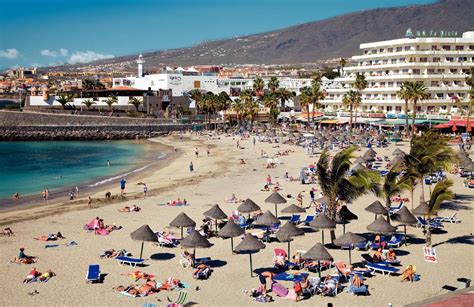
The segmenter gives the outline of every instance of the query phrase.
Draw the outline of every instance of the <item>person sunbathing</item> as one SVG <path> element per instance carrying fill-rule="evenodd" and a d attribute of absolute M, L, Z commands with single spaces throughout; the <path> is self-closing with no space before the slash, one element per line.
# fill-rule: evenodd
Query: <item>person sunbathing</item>
<path fill-rule="evenodd" d="M 28 273 L 28 274 L 26 278 L 23 281 L 23 283 L 28 283 L 34 281 L 41 273 L 38 272 L 35 267 Z"/>
<path fill-rule="evenodd" d="M 20 248 L 20 250 L 18 256 L 13 258 L 11 262 L 18 263 L 28 264 L 35 263 L 37 259 L 37 257 L 29 256 L 24 253 L 25 248 Z"/>
<path fill-rule="evenodd" d="M 4 236 L 9 236 L 7 237 L 14 236 L 14 234 L 10 227 L 6 227 L 8 228 L 4 228 L 3 233 Z"/>
<path fill-rule="evenodd" d="M 390 248 L 387 253 L 386 256 L 387 258 L 385 259 L 389 262 L 398 262 L 398 259 L 397 259 L 395 251 L 394 252 L 393 248 Z"/>
<path fill-rule="evenodd" d="M 209 273 L 210 267 L 207 265 L 203 263 L 202 263 L 197 266 L 195 271 L 193 273 L 193 278 L 195 279 L 199 279 L 200 277 L 200 275 L 206 275 Z"/>
<path fill-rule="evenodd" d="M 49 269 L 43 273 L 39 276 L 39 281 L 43 282 L 47 281 L 52 277 L 57 275 L 50 269 Z"/>
<path fill-rule="evenodd" d="M 260 190 L 262 191 L 270 191 L 270 189 L 268 185 L 266 183 L 263 188 L 263 189 Z"/>
<path fill-rule="evenodd" d="M 237 203 L 238 201 L 238 199 L 234 193 L 233 192 L 231 198 L 224 200 L 228 203 Z"/>
<path fill-rule="evenodd" d="M 324 280 L 324 284 L 322 290 L 321 288 L 321 292 L 324 296 L 325 295 L 332 293 L 333 293 L 337 286 L 337 283 L 335 279 L 333 279 L 331 275 L 327 275 Z"/>
<path fill-rule="evenodd" d="M 403 272 L 401 276 L 402 277 L 401 282 L 408 281 L 413 282 L 414 277 L 415 273 L 415 268 L 411 265 L 409 265 Z"/>
<path fill-rule="evenodd" d="M 383 256 L 382 249 L 379 248 L 374 254 L 372 258 L 373 258 L 373 262 L 375 263 L 382 262 L 383 260 Z"/>
<path fill-rule="evenodd" d="M 141 271 L 137 270 L 132 273 L 124 273 L 120 275 L 122 275 L 129 276 L 136 281 L 140 280 L 141 279 L 149 280 L 155 276 L 153 275 L 151 275 Z"/>
<path fill-rule="evenodd" d="M 258 275 L 261 287 L 263 291 L 261 292 L 264 294 L 268 293 L 267 292 L 266 285 L 266 280 L 267 278 L 270 279 L 271 282 L 273 282 L 273 279 L 275 275 L 275 273 L 269 271 L 265 271 Z"/>
<path fill-rule="evenodd" d="M 245 160 L 244 159 L 240 159 L 240 164 L 242 165 L 246 164 Z"/>
<path fill-rule="evenodd" d="M 125 207 L 117 210 L 120 212 L 131 212 L 131 211 L 130 207 L 127 206 Z"/>
<path fill-rule="evenodd" d="M 352 285 L 353 285 L 357 288 L 359 288 L 364 284 L 362 279 L 358 274 L 354 274 L 352 280 Z"/>

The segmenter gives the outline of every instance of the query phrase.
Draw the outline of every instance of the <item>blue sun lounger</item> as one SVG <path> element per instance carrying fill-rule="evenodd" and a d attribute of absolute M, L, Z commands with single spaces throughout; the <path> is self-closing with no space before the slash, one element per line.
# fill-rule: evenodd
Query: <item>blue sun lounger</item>
<path fill-rule="evenodd" d="M 305 220 L 301 221 L 302 224 L 307 225 L 314 220 L 315 216 L 313 215 L 306 215 Z"/>
<path fill-rule="evenodd" d="M 355 295 L 358 294 L 362 294 L 367 295 L 369 291 L 367 285 L 364 284 L 359 287 L 356 287 L 353 283 L 352 281 L 354 277 L 351 274 L 350 279 L 350 285 L 347 291 L 347 292 L 351 293 Z M 359 274 L 359 276 L 362 280 L 363 278 L 363 276 Z"/>
<path fill-rule="evenodd" d="M 391 240 L 386 241 L 388 247 L 395 247 L 399 248 L 402 243 L 403 239 L 403 234 L 395 234 L 389 239 Z"/>
<path fill-rule="evenodd" d="M 120 256 L 115 258 L 118 262 L 120 266 L 121 265 L 127 264 L 134 267 L 138 264 L 143 264 L 145 260 L 144 259 L 134 258 L 124 256 Z"/>
<path fill-rule="evenodd" d="M 399 269 L 394 267 L 389 266 L 376 263 L 369 263 L 369 262 L 364 265 L 368 268 L 371 269 L 376 272 L 381 272 L 384 276 L 386 272 L 388 276 L 392 273 L 396 273 L 399 272 Z"/>
<path fill-rule="evenodd" d="M 297 215 L 293 214 L 290 220 L 290 222 L 295 223 L 293 224 L 298 224 L 300 221 L 301 216 L 299 215 Z"/>
<path fill-rule="evenodd" d="M 86 276 L 86 281 L 92 283 L 100 280 L 101 273 L 100 270 L 100 266 L 97 264 L 92 264 L 94 265 L 89 265 L 89 267 Z"/>
<path fill-rule="evenodd" d="M 309 275 L 308 273 L 294 274 L 290 274 L 285 272 L 277 274 L 273 277 L 273 280 L 288 281 L 297 281 L 299 282 L 303 281 L 304 277 L 310 276 Z"/>

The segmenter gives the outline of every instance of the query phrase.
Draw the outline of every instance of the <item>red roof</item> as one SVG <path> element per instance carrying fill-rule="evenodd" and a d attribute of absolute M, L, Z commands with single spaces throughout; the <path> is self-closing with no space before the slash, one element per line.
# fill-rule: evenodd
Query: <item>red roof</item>
<path fill-rule="evenodd" d="M 125 91 L 139 91 L 141 90 L 136 88 L 125 86 L 116 86 L 118 87 L 114 87 L 109 90 Z"/>

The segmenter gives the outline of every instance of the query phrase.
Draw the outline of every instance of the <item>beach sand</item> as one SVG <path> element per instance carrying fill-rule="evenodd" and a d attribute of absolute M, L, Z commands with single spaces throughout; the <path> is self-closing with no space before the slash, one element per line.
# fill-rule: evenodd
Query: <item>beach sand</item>
<path fill-rule="evenodd" d="M 316 162 L 319 156 L 309 157 L 304 149 L 288 145 L 272 148 L 272 144 L 257 142 L 255 147 L 250 140 L 239 141 L 243 149 L 236 149 L 234 138 L 221 136 L 220 140 L 188 135 L 184 141 L 172 136 L 155 140 L 178 149 L 179 154 L 166 165 L 159 169 L 127 182 L 127 197 L 133 199 L 102 204 L 94 201 L 95 209 L 88 209 L 86 203 L 76 204 L 80 210 L 71 210 L 70 205 L 56 207 L 48 213 L 48 208 L 23 210 L 20 217 L 29 219 L 8 224 L 15 233 L 15 237 L 0 237 L 0 259 L 2 270 L 0 278 L 1 292 L 0 305 L 64 305 L 123 306 L 148 302 L 162 306 L 178 297 L 178 292 L 163 292 L 143 298 L 128 298 L 114 291 L 112 287 L 134 284 L 133 279 L 120 274 L 134 271 L 131 267 L 118 265 L 114 259 L 99 259 L 99 254 L 106 249 L 125 249 L 139 257 L 141 242 L 131 241 L 129 233 L 146 223 L 155 231 L 167 229 L 167 225 L 181 212 L 185 212 L 200 225 L 204 212 L 216 203 L 229 215 L 240 204 L 230 204 L 223 201 L 234 193 L 240 199 L 251 198 L 265 210 L 274 211 L 274 205 L 263 203 L 270 192 L 260 192 L 269 173 L 282 187 L 281 195 L 291 194 L 295 196 L 304 189 L 304 205 L 309 205 L 309 190 L 313 185 L 302 185 L 298 182 L 286 182 L 282 177 L 286 170 L 293 176 L 298 176 L 301 167 Z M 432 240 L 438 255 L 438 264 L 425 262 L 423 258 L 424 239 L 420 229 L 409 227 L 408 231 L 414 243 L 400 247 L 400 258 L 404 267 L 414 264 L 422 279 L 415 283 L 401 283 L 399 277 L 377 275 L 366 280 L 371 296 L 357 297 L 344 291 L 334 298 L 318 296 L 296 303 L 272 295 L 275 300 L 272 306 L 284 306 L 296 304 L 307 306 L 324 305 L 330 302 L 340 306 L 382 306 L 391 303 L 396 307 L 446 292 L 440 288 L 444 285 L 457 286 L 457 277 L 474 278 L 473 237 L 473 191 L 463 186 L 461 177 L 449 175 L 454 181 L 454 192 L 467 198 L 449 203 L 438 215 L 446 216 L 456 213 L 462 223 L 445 225 L 443 232 L 434 234 Z M 155 276 L 156 280 L 163 283 L 169 277 L 179 278 L 189 284 L 189 300 L 203 306 L 245 306 L 255 304 L 245 291 L 258 286 L 258 278 L 250 278 L 248 255 L 232 255 L 229 240 L 211 238 L 212 248 L 196 250 L 197 257 L 210 257 L 216 260 L 210 280 L 200 281 L 192 279 L 192 269 L 183 269 L 179 264 L 181 248 L 162 248 L 149 243 L 144 245 L 144 257 L 148 266 L 140 269 Z M 366 226 L 373 221 L 374 215 L 363 210 L 377 198 L 370 194 L 356 200 L 348 208 L 360 218 L 346 225 L 346 232 L 367 233 Z M 83 226 L 98 215 L 107 223 L 124 226 L 106 237 L 83 231 Z M 254 269 L 272 267 L 273 248 L 287 248 L 287 243 L 271 242 L 266 248 L 253 256 Z M 45 249 L 45 243 L 32 238 L 58 231 L 68 238 L 59 242 L 77 241 L 78 245 L 69 247 L 63 246 Z M 295 238 L 291 245 L 292 251 L 307 250 L 322 239 L 320 232 L 307 232 L 304 236 Z M 21 284 L 23 280 L 34 265 L 40 272 L 51 269 L 58 275 L 46 283 Z M 271 156 L 286 149 L 295 150 L 289 155 L 278 158 L 284 163 L 272 169 L 265 169 L 266 159 L 259 159 L 262 148 Z M 20 247 L 25 247 L 27 254 L 39 256 L 38 264 L 30 265 L 6 264 L 17 254 Z M 85 275 L 89 264 L 100 264 L 102 273 L 106 274 L 103 283 L 86 284 Z M 348 262 L 348 251 L 336 249 L 328 249 L 334 259 Z M 162 206 L 158 205 L 179 198 L 187 200 L 190 205 L 185 207 Z M 143 209 L 138 213 L 119 213 L 117 209 L 136 204 Z M 149 191 L 147 198 L 141 197 L 142 186 L 136 184 L 141 181 L 147 183 Z M 395 146 L 385 149 L 376 149 L 379 156 L 390 156 Z M 14 212 L 0 213 L 0 220 L 14 220 Z M 353 262 L 361 261 L 360 251 L 352 251 Z M 416 188 L 414 198 L 416 207 L 419 199 L 420 188 Z M 188 167 L 192 160 L 196 172 L 190 173 Z M 93 195 L 94 199 L 103 197 L 104 190 Z M 293 199 L 285 205 L 279 205 L 279 210 L 297 201 Z M 211 146 L 211 157 L 206 156 L 207 145 Z M 195 159 L 194 150 L 199 147 L 200 157 Z M 337 226 L 336 236 L 342 235 L 342 227 Z M 408 152 L 407 143 L 397 146 Z M 119 194 L 118 184 L 110 192 Z M 40 293 L 33 296 L 26 294 L 35 290 Z M 242 157 L 248 164 L 238 164 Z M 35 218 L 42 211 L 44 217 Z M 236 237 L 234 247 L 241 240 Z M 287 287 L 292 285 L 288 282 L 283 282 Z M 178 235 L 180 230 L 172 229 Z M 408 191 L 402 196 L 409 197 Z"/>

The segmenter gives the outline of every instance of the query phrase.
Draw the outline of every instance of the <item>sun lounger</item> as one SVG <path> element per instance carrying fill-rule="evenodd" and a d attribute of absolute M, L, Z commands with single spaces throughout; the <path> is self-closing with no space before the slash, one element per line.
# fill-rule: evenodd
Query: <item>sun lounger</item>
<path fill-rule="evenodd" d="M 93 264 L 95 265 L 89 265 L 89 267 L 86 276 L 86 281 L 92 283 L 100 280 L 101 273 L 100 270 L 100 266 L 97 264 Z"/>
<path fill-rule="evenodd" d="M 301 217 L 302 216 L 298 215 L 293 214 L 290 220 L 290 222 L 295 223 L 293 224 L 297 224 L 300 223 L 300 219 Z"/>
<path fill-rule="evenodd" d="M 391 274 L 400 272 L 399 271 L 399 269 L 379 263 L 369 263 L 369 262 L 365 264 L 366 267 L 376 272 L 381 272 L 384 276 L 387 272 L 388 277 Z"/>
<path fill-rule="evenodd" d="M 129 265 L 135 267 L 139 264 L 143 264 L 145 260 L 144 259 L 134 258 L 124 256 L 120 256 L 115 258 L 119 264 L 120 265 L 128 264 Z"/>
<path fill-rule="evenodd" d="M 273 278 L 273 280 L 286 281 L 295 281 L 299 282 L 303 281 L 304 277 L 310 275 L 307 273 L 295 274 L 291 274 L 284 272 L 282 273 L 276 274 Z"/>
<path fill-rule="evenodd" d="M 333 291 L 332 291 L 328 294 L 324 294 L 327 295 L 331 295 L 335 297 L 338 293 L 340 288 L 340 279 L 339 275 L 332 275 L 331 278 L 332 279 L 335 281 L 336 286 Z M 323 289 L 325 284 L 323 283 L 321 283 L 318 287 L 320 292 L 322 293 L 322 289 Z"/>
<path fill-rule="evenodd" d="M 389 215 L 391 215 L 397 212 L 401 209 L 402 209 L 402 208 L 404 204 L 403 200 L 402 202 L 399 202 L 401 203 L 397 206 L 390 207 L 389 211 Z"/>
<path fill-rule="evenodd" d="M 184 291 L 180 291 L 178 297 L 174 303 L 166 305 L 168 306 L 166 307 L 179 307 L 183 306 L 187 303 L 188 299 L 188 293 Z"/>
<path fill-rule="evenodd" d="M 428 226 L 428 222 L 424 218 L 420 217 L 417 217 L 418 223 L 417 225 L 419 228 Z M 429 224 L 430 228 L 439 229 L 439 228 L 443 228 L 443 226 L 440 222 L 432 220 L 431 221 Z"/>
<path fill-rule="evenodd" d="M 403 239 L 403 234 L 394 234 L 389 241 L 386 242 L 387 246 L 390 247 L 395 247 L 399 248 L 402 243 Z"/>
<path fill-rule="evenodd" d="M 353 278 L 353 274 L 350 278 L 350 283 L 349 287 L 347 291 L 350 293 L 355 294 L 362 294 L 367 295 L 368 293 L 368 289 L 367 285 L 364 284 L 359 287 L 356 287 L 353 283 L 352 281 L 354 277 Z M 361 279 L 363 277 L 359 275 Z"/>
<path fill-rule="evenodd" d="M 306 215 L 305 219 L 302 221 L 300 222 L 303 224 L 307 225 L 314 220 L 315 216 L 313 215 Z"/>
<path fill-rule="evenodd" d="M 432 220 L 435 222 L 439 222 L 439 223 L 443 222 L 456 223 L 462 222 L 456 217 L 457 213 L 455 213 L 450 216 L 446 217 L 437 217 Z"/>

